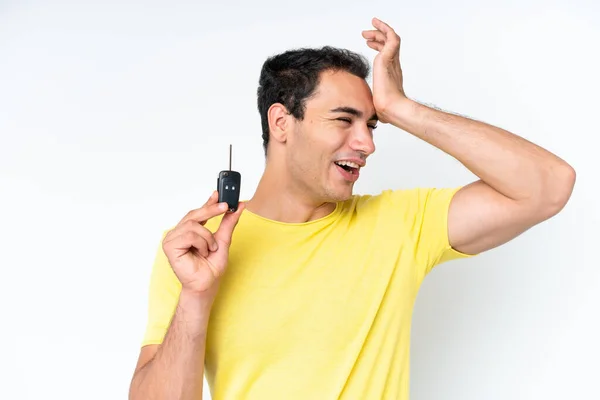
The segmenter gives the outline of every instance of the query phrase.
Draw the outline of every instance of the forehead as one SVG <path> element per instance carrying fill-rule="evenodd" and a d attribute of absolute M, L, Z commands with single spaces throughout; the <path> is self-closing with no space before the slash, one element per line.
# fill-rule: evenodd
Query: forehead
<path fill-rule="evenodd" d="M 366 115 L 372 115 L 375 110 L 373 104 L 372 92 L 367 83 L 361 78 L 347 72 L 338 72 L 326 71 L 321 74 L 319 83 L 314 95 L 307 102 L 307 111 L 312 110 L 319 112 L 324 112 L 339 107 L 351 107 L 360 110 Z"/>

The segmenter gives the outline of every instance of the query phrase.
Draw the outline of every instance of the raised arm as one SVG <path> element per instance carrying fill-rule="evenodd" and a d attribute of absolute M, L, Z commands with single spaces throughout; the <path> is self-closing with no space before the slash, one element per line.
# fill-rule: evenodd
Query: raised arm
<path fill-rule="evenodd" d="M 389 110 L 391 123 L 437 147 L 458 160 L 481 179 L 459 190 L 451 201 L 448 219 L 448 230 L 450 245 L 457 250 L 469 254 L 476 254 L 505 243 L 535 225 L 557 214 L 566 204 L 571 194 L 575 180 L 575 172 L 566 162 L 535 144 L 502 129 L 483 123 L 439 111 L 411 101 L 397 103 Z"/>
<path fill-rule="evenodd" d="M 448 231 L 451 247 L 466 254 L 476 254 L 505 243 L 535 225 L 557 214 L 566 204 L 571 195 L 575 180 L 575 171 L 569 164 L 545 149 L 501 128 L 427 107 L 407 98 L 403 89 L 403 79 L 399 59 L 400 37 L 386 24 L 374 18 L 373 24 L 376 30 L 362 32 L 369 46 L 379 52 L 374 61 L 374 104 L 381 121 L 389 123 L 429 143 L 457 159 L 480 179 L 464 187 L 454 196 L 449 210 Z"/>

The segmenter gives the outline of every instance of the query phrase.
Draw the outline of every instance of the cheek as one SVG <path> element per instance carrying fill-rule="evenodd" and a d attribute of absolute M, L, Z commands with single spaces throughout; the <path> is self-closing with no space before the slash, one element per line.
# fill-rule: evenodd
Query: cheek
<path fill-rule="evenodd" d="M 309 175 L 313 175 L 310 172 L 314 167 L 313 151 L 315 144 L 313 139 L 304 131 L 297 132 L 294 132 L 293 138 L 289 138 L 287 156 L 289 163 L 289 167 L 292 173 L 300 179 Z"/>
<path fill-rule="evenodd" d="M 346 133 L 338 127 L 326 124 L 316 123 L 312 121 L 307 121 L 303 128 L 295 131 L 293 136 L 290 140 L 289 157 L 292 162 L 291 167 L 314 176 L 329 172 L 329 169 L 333 155 L 344 146 Z"/>

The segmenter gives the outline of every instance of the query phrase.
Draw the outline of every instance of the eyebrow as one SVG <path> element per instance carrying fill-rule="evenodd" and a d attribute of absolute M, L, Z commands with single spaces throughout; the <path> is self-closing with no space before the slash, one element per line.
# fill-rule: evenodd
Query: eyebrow
<path fill-rule="evenodd" d="M 363 117 L 363 112 L 352 107 L 344 106 L 340 107 L 330 110 L 332 112 L 347 113 L 355 116 L 359 118 Z M 376 113 L 371 116 L 371 117 L 369 121 L 373 120 L 378 122 L 378 118 Z"/>

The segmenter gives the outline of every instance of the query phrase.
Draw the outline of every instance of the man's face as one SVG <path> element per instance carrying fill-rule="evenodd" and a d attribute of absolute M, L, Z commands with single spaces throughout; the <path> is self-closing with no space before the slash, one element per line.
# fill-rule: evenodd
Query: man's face
<path fill-rule="evenodd" d="M 366 158 L 375 151 L 373 139 L 373 130 L 377 122 L 371 91 L 368 85 L 363 79 L 346 72 L 324 72 L 314 96 L 307 100 L 304 120 L 295 122 L 293 132 L 288 138 L 287 157 L 292 179 L 310 193 L 316 201 L 340 201 L 348 199 L 352 194 L 354 184 L 358 178 L 360 168 L 365 165 Z"/>

